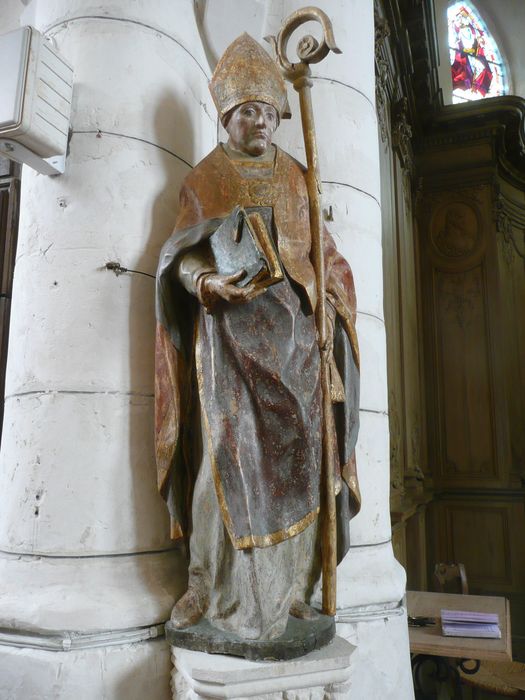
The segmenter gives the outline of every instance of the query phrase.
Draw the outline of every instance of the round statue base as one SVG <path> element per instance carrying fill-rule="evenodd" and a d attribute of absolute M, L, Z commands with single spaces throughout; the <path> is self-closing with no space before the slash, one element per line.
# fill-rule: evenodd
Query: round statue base
<path fill-rule="evenodd" d="M 285 633 L 277 638 L 265 641 L 256 641 L 243 639 L 234 634 L 220 630 L 212 625 L 208 620 L 202 619 L 195 625 L 182 629 L 175 629 L 170 621 L 165 624 L 166 637 L 169 643 L 175 647 L 214 654 L 224 654 L 242 657 L 254 661 L 278 661 L 294 659 L 327 645 L 335 637 L 335 621 L 333 617 L 320 614 L 318 618 L 311 620 L 303 620 L 289 616 Z"/>

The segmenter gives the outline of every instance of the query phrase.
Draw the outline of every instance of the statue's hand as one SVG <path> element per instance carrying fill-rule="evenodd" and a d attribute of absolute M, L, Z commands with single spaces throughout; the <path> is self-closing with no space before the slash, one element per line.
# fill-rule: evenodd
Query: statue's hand
<path fill-rule="evenodd" d="M 198 299 L 210 312 L 220 299 L 233 304 L 245 303 L 256 297 L 260 292 L 253 283 L 249 284 L 245 287 L 241 288 L 237 287 L 235 283 L 242 279 L 246 273 L 243 269 L 237 273 L 230 275 L 222 275 L 215 273 L 207 274 L 199 281 L 198 288 Z"/>

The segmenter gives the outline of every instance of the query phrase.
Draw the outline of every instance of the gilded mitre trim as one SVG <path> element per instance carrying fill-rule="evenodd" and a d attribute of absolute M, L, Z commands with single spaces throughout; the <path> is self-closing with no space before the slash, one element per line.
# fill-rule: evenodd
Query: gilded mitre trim
<path fill-rule="evenodd" d="M 260 101 L 273 105 L 281 118 L 289 118 L 290 116 L 285 83 L 276 64 L 262 47 L 249 35 L 245 32 L 230 44 L 220 59 L 209 84 L 209 88 L 221 120 L 233 108 L 245 102 L 252 101 Z"/>

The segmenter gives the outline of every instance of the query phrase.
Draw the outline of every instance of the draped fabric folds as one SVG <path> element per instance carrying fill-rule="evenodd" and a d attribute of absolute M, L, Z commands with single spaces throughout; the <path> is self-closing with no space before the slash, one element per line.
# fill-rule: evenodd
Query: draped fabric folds
<path fill-rule="evenodd" d="M 317 301 L 314 272 L 310 260 L 309 206 L 303 167 L 277 147 L 271 174 L 260 172 L 255 161 L 250 175 L 219 146 L 188 174 L 181 191 L 181 209 L 174 233 L 162 249 L 157 278 L 156 401 L 156 450 L 159 488 L 169 507 L 174 539 L 191 531 L 191 498 L 200 459 L 193 453 L 195 416 L 202 417 L 204 435 L 223 523 L 235 549 L 270 546 L 300 533 L 316 519 L 319 509 L 321 446 L 319 358 L 313 312 Z M 203 245 L 234 206 L 273 208 L 272 228 L 278 253 L 286 274 L 285 279 L 245 305 L 221 305 L 209 315 L 177 280 L 177 263 L 186 252 Z M 334 370 L 344 387 L 340 402 L 334 404 L 339 463 L 336 479 L 340 520 L 338 554 L 341 559 L 348 546 L 347 520 L 359 510 L 360 500 L 354 453 L 358 427 L 359 379 L 359 356 L 355 330 L 356 306 L 352 270 L 338 252 L 330 235 L 325 231 L 326 293 L 334 318 Z"/>

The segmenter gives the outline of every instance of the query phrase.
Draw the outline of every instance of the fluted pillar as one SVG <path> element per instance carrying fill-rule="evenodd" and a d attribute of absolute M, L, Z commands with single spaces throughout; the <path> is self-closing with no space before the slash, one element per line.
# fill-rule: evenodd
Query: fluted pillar
<path fill-rule="evenodd" d="M 115 275 L 104 268 L 107 261 L 119 261 L 124 267 L 154 275 L 160 247 L 170 233 L 176 217 L 179 187 L 184 176 L 216 143 L 216 119 L 208 89 L 209 67 L 202 47 L 191 0 L 99 0 L 32 0 L 29 9 L 36 27 L 47 34 L 74 68 L 75 80 L 70 149 L 65 175 L 51 179 L 24 168 L 18 250 L 14 281 L 3 439 L 0 460 L 0 629 L 0 697 L 77 699 L 169 697 L 169 653 L 164 641 L 154 641 L 185 583 L 184 557 L 171 546 L 166 508 L 157 493 L 153 446 L 153 385 L 154 281 L 141 274 Z"/>

